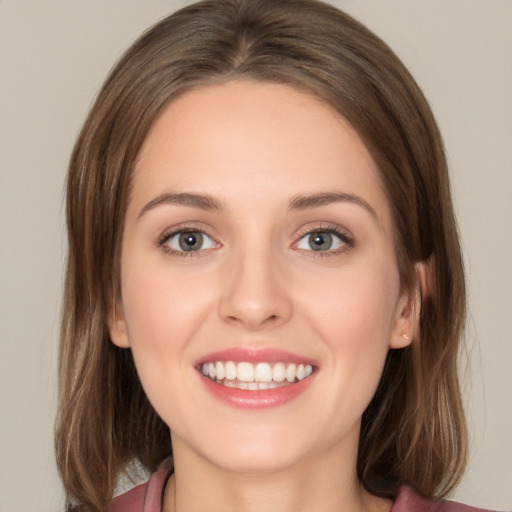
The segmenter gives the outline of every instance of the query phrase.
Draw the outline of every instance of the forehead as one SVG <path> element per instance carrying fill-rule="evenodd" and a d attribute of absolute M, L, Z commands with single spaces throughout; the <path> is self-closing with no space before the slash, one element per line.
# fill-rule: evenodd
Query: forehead
<path fill-rule="evenodd" d="M 221 198 L 230 191 L 238 191 L 238 196 L 247 199 L 260 193 L 282 199 L 286 196 L 336 189 L 344 193 L 365 193 L 371 201 L 383 202 L 383 193 L 379 173 L 371 156 L 356 132 L 332 107 L 316 97 L 287 85 L 246 81 L 235 81 L 219 85 L 206 86 L 189 91 L 169 103 L 154 122 L 139 153 L 134 178 L 134 201 L 143 196 L 146 201 L 165 191 L 204 191 Z"/>
<path fill-rule="evenodd" d="M 179 144 L 183 151 L 189 148 L 189 144 L 195 142 L 188 137 L 193 132 L 198 137 L 206 134 L 213 147 L 218 142 L 222 143 L 217 149 L 238 144 L 251 136 L 254 148 L 259 143 L 268 142 L 268 138 L 263 137 L 266 131 L 281 148 L 286 142 L 295 143 L 307 137 L 311 143 L 304 147 L 294 147 L 296 151 L 313 153 L 314 145 L 323 146 L 333 142 L 340 147 L 345 142 L 351 146 L 351 152 L 357 151 L 360 156 L 371 158 L 356 132 L 346 120 L 330 105 L 316 96 L 297 89 L 289 85 L 265 82 L 241 80 L 221 84 L 198 87 L 184 93 L 169 102 L 154 122 L 139 153 L 139 162 L 148 156 L 148 152 L 153 151 L 155 144 Z M 222 124 L 223 131 L 212 130 Z"/>

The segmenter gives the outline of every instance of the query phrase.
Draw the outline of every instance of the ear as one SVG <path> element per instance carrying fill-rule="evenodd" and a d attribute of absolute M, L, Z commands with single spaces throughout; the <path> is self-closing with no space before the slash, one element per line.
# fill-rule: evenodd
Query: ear
<path fill-rule="evenodd" d="M 393 330 L 391 334 L 390 345 L 390 349 L 396 349 L 403 348 L 409 345 L 418 334 L 421 314 L 422 298 L 429 293 L 430 270 L 429 261 L 422 261 L 415 264 L 415 270 L 416 276 L 415 283 L 412 289 L 404 291 L 397 304 L 396 315 Z"/>
<path fill-rule="evenodd" d="M 124 312 L 121 302 L 114 300 L 112 305 L 110 308 L 108 316 L 108 324 L 111 341 L 115 345 L 121 348 L 129 348 L 130 346 Z"/>

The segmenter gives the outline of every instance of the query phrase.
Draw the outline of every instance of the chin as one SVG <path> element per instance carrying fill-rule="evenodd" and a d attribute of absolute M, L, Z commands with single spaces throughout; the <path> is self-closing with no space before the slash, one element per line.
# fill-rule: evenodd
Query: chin
<path fill-rule="evenodd" d="M 212 463 L 226 471 L 241 474 L 269 474 L 276 473 L 287 470 L 300 463 L 304 458 L 303 454 L 284 451 L 276 446 L 271 447 L 267 445 L 264 450 L 254 449 L 246 449 L 240 450 L 234 447 L 228 450 L 230 453 L 211 453 L 210 458 Z"/>
<path fill-rule="evenodd" d="M 313 447 L 307 446 L 308 441 L 312 437 L 304 438 L 304 432 L 294 431 L 290 425 L 281 425 L 276 421 L 273 425 L 269 426 L 260 425 L 251 427 L 245 422 L 239 423 L 233 428 L 220 423 L 217 428 L 203 429 L 194 436 L 190 436 L 191 430 L 186 431 L 188 435 L 181 437 L 173 430 L 173 446 L 177 459 L 186 453 L 195 452 L 196 456 L 223 470 L 234 473 L 276 473 L 290 468 L 307 458 Z"/>

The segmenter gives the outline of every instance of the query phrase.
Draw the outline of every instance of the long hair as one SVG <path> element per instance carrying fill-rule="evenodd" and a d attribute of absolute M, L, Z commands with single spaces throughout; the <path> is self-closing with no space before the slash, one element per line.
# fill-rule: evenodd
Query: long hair
<path fill-rule="evenodd" d="M 312 0 L 208 0 L 188 6 L 160 22 L 134 43 L 110 73 L 91 110 L 72 153 L 67 181 L 67 221 L 69 250 L 64 294 L 60 352 L 59 405 L 56 434 L 56 450 L 58 465 L 69 501 L 81 503 L 80 510 L 98 512 L 107 509 L 119 473 L 130 460 L 137 459 L 151 470 L 172 453 L 169 430 L 151 406 L 139 382 L 130 351 L 111 344 L 106 320 L 120 294 L 120 246 L 134 163 L 149 128 L 167 103 L 192 88 L 239 79 L 284 83 L 316 95 L 337 110 L 357 131 L 378 167 L 393 214 L 397 260 L 403 290 L 423 285 L 418 334 L 408 348 L 390 351 L 376 395 L 363 415 L 357 468 L 361 482 L 371 493 L 392 497 L 399 485 L 408 485 L 429 499 L 447 494 L 459 481 L 466 462 L 466 431 L 457 373 L 457 355 L 465 318 L 464 275 L 442 141 L 434 117 L 419 87 L 389 47 L 361 24 L 330 5 Z M 429 270 L 427 281 L 418 279 L 415 263 L 423 261 Z"/>

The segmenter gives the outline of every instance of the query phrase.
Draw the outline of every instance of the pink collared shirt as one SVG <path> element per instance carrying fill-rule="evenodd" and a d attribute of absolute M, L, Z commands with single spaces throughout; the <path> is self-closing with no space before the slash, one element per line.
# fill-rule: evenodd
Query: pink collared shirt
<path fill-rule="evenodd" d="M 164 487 L 169 475 L 169 468 L 163 467 L 153 474 L 150 478 L 148 482 L 144 483 L 115 498 L 107 512 L 162 512 L 162 500 Z M 486 510 L 469 506 L 451 501 L 429 501 L 419 497 L 410 489 L 406 487 L 402 487 L 397 494 L 395 501 L 390 512 L 491 512 Z"/>

